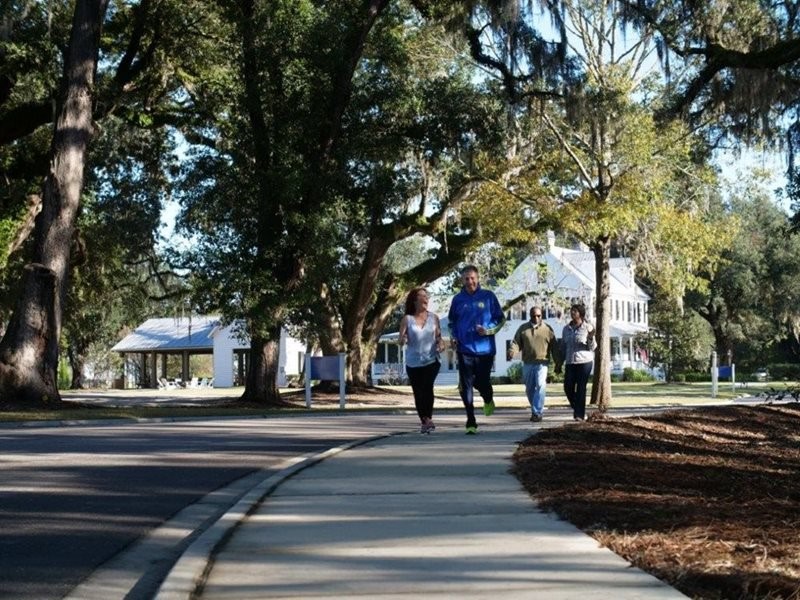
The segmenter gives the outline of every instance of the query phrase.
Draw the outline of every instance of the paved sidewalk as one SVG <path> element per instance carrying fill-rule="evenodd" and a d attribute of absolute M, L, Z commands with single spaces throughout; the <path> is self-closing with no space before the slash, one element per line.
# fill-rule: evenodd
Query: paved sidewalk
<path fill-rule="evenodd" d="M 617 600 L 686 598 L 681 593 L 637 569 L 567 523 L 541 512 L 509 470 L 516 444 L 532 433 L 529 426 L 483 422 L 478 436 L 466 436 L 460 427 L 441 428 L 431 435 L 407 434 L 383 438 L 332 453 L 312 466 L 302 465 L 293 476 L 269 482 L 230 512 L 209 539 L 200 538 L 166 580 L 157 598 L 164 600 L 189 598 L 194 591 L 194 580 L 206 566 L 205 586 L 193 598 L 216 600 L 335 598 L 381 599 L 406 598 L 600 599 Z M 213 563 L 207 560 L 216 551 Z"/>

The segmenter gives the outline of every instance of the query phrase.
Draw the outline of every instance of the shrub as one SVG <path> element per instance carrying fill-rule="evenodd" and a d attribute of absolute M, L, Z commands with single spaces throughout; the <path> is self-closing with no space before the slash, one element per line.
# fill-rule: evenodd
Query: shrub
<path fill-rule="evenodd" d="M 523 382 L 522 369 L 522 362 L 514 362 L 507 368 L 506 376 L 509 380 L 509 382 L 515 384 L 519 384 Z"/>
<path fill-rule="evenodd" d="M 622 381 L 629 382 L 648 382 L 656 380 L 651 374 L 643 370 L 639 370 L 628 367 L 623 368 Z"/>
<path fill-rule="evenodd" d="M 671 377 L 672 381 L 676 383 L 685 383 L 686 381 L 686 375 L 681 373 L 682 374 L 676 374 Z"/>
<path fill-rule="evenodd" d="M 794 363 L 777 363 L 775 364 L 768 365 L 768 369 L 772 379 L 775 380 L 781 380 L 800 381 L 800 364 Z"/>
<path fill-rule="evenodd" d="M 711 382 L 711 373 L 695 372 L 689 372 L 684 374 L 686 382 L 694 383 L 703 382 Z"/>

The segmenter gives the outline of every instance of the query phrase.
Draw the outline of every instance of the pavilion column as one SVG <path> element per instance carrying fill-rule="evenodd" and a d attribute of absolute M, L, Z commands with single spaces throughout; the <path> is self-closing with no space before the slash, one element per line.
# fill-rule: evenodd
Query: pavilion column
<path fill-rule="evenodd" d="M 161 365 L 160 376 L 166 378 L 167 376 L 167 355 L 162 353 L 161 358 Z"/>
<path fill-rule="evenodd" d="M 147 355 L 144 351 L 140 355 L 140 377 L 137 386 L 141 388 L 145 387 L 145 383 L 147 379 Z"/>
<path fill-rule="evenodd" d="M 184 383 L 188 382 L 190 378 L 189 365 L 189 353 L 185 349 L 182 353 L 182 380 Z"/>
<path fill-rule="evenodd" d="M 158 388 L 157 358 L 157 353 L 153 352 L 151 355 L 151 368 L 150 387 L 154 389 Z"/>

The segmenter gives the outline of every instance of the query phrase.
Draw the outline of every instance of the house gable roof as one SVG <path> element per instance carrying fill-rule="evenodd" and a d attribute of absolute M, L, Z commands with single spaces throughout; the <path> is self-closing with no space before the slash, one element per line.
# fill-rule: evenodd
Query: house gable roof
<path fill-rule="evenodd" d="M 595 291 L 595 261 L 593 253 L 553 246 L 542 254 L 527 256 L 500 286 L 494 290 L 502 305 L 523 295 L 543 288 L 551 290 L 558 289 L 567 297 L 581 297 L 585 289 L 593 295 Z M 633 281 L 629 259 L 611 259 L 610 266 L 609 281 L 612 295 L 621 298 L 627 297 L 648 300 L 649 296 Z M 546 266 L 547 274 L 545 281 L 539 281 L 539 265 Z"/>

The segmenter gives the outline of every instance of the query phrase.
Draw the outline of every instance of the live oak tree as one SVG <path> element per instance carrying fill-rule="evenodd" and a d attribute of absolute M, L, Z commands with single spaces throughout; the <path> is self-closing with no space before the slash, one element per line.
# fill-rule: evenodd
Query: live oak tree
<path fill-rule="evenodd" d="M 321 5 L 310 2 L 223 2 L 217 44 L 226 51 L 228 61 L 218 63 L 216 78 L 193 90 L 192 103 L 206 110 L 187 136 L 195 144 L 184 174 L 182 225 L 192 238 L 192 247 L 183 256 L 204 306 L 218 308 L 230 322 L 241 318 L 251 343 L 244 400 L 261 403 L 280 403 L 277 381 L 279 343 L 282 327 L 289 322 L 291 313 L 312 301 L 317 291 L 307 276 L 318 262 L 326 262 L 336 251 L 338 219 L 342 205 L 336 191 L 342 167 L 337 162 L 345 115 L 353 97 L 354 78 L 370 40 L 390 3 L 384 0 L 362 2 L 352 1 Z"/>
<path fill-rule="evenodd" d="M 520 65 L 534 64 L 534 50 L 525 50 L 524 26 L 507 22 L 502 28 L 507 49 L 519 44 L 517 60 L 493 65 L 485 49 L 472 54 L 501 73 L 509 100 L 517 99 L 517 106 L 525 107 L 526 144 L 521 145 L 519 177 L 508 182 L 509 191 L 530 203 L 542 220 L 586 243 L 594 255 L 596 280 L 595 312 L 598 343 L 591 400 L 603 411 L 611 401 L 609 326 L 610 259 L 612 250 L 635 254 L 642 260 L 657 249 L 659 257 L 688 257 L 674 262 L 671 269 L 651 269 L 652 274 L 681 288 L 681 281 L 714 252 L 709 244 L 715 239 L 715 225 L 702 219 L 707 191 L 713 180 L 696 161 L 695 140 L 680 122 L 656 122 L 653 116 L 663 97 L 662 89 L 649 73 L 650 38 L 645 32 L 626 40 L 622 21 L 610 2 L 565 2 L 558 17 L 565 46 L 562 63 L 571 65 L 570 77 L 562 77 L 562 85 L 545 94 L 534 71 L 523 77 Z M 687 247 L 669 243 L 669 236 L 661 232 L 679 222 L 699 241 Z M 531 19 L 523 10 L 516 17 Z M 475 38 L 480 44 L 489 36 Z M 640 261 L 645 268 L 654 262 Z"/>
<path fill-rule="evenodd" d="M 95 368 L 97 360 L 106 365 L 118 365 L 119 359 L 110 355 L 110 350 L 126 330 L 130 330 L 150 316 L 181 314 L 187 307 L 188 287 L 183 278 L 166 265 L 157 250 L 167 240 L 160 240 L 161 216 L 166 190 L 164 166 L 170 164 L 171 144 L 165 142 L 161 131 L 156 128 L 130 127 L 125 121 L 114 116 L 105 118 L 90 153 L 89 162 L 93 167 L 87 175 L 85 189 L 77 220 L 61 344 L 71 367 L 73 389 L 84 387 L 83 374 L 86 363 Z"/>
<path fill-rule="evenodd" d="M 184 20 L 185 3 L 141 1 L 107 8 L 107 2 L 47 3 L 14 4 L 5 14 L 0 37 L 0 154 L 4 178 L 0 204 L 1 254 L 6 265 L 29 262 L 23 281 L 12 291 L 15 268 L 4 271 L 4 284 L 19 300 L 1 345 L 0 392 L 6 402 L 58 404 L 55 374 L 70 269 L 77 261 L 72 260 L 72 247 L 82 246 L 75 230 L 85 175 L 105 160 L 113 160 L 114 152 L 89 164 L 86 159 L 90 141 L 105 120 L 113 115 L 132 128 L 157 126 L 153 115 L 175 89 L 175 71 L 182 65 L 175 48 L 190 54 Z M 171 47 L 164 43 L 171 24 L 181 35 Z M 103 62 L 97 60 L 102 45 Z M 157 62 L 160 69 L 149 70 Z"/>
<path fill-rule="evenodd" d="M 296 315 L 327 353 L 347 352 L 349 384 L 367 386 L 378 340 L 394 311 L 411 288 L 427 284 L 453 269 L 470 252 L 489 240 L 519 243 L 530 235 L 521 225 L 525 220 L 522 204 L 487 207 L 494 190 L 481 180 L 480 163 L 490 154 L 504 155 L 505 128 L 503 105 L 492 91 L 474 80 L 474 68 L 458 50 L 459 42 L 435 26 L 425 26 L 409 8 L 391 11 L 371 42 L 364 67 L 358 71 L 353 103 L 347 112 L 343 139 L 338 151 L 338 163 L 346 166 L 340 194 L 345 201 L 336 256 L 330 264 L 320 262 L 311 277 L 320 278 L 320 300 Z M 402 264 L 388 259 L 403 245 L 414 242 L 420 246 L 416 259 Z"/>
<path fill-rule="evenodd" d="M 645 0 L 620 2 L 621 13 L 629 24 L 655 32 L 661 61 L 671 78 L 671 98 L 658 113 L 659 118 L 681 117 L 690 127 L 702 129 L 712 146 L 727 144 L 735 148 L 743 144 L 783 148 L 787 151 L 787 194 L 795 209 L 794 224 L 800 220 L 797 215 L 800 205 L 797 149 L 800 145 L 800 8 L 796 2 L 767 3 L 756 0 L 735 0 L 728 2 L 694 2 Z"/>
<path fill-rule="evenodd" d="M 100 29 L 107 6 L 104 0 L 79 0 L 75 5 L 72 29 L 64 63 L 62 91 L 56 110 L 57 115 L 50 155 L 50 167 L 42 190 L 42 207 L 35 226 L 32 262 L 26 267 L 20 298 L 0 346 L 0 398 L 7 402 L 58 404 L 60 399 L 55 378 L 58 360 L 58 346 L 62 324 L 62 308 L 65 296 L 73 229 L 82 190 L 86 152 L 92 133 L 92 91 L 98 56 Z"/>
<path fill-rule="evenodd" d="M 770 192 L 759 178 L 745 175 L 728 192 L 729 200 L 721 210 L 731 215 L 739 224 L 729 245 L 720 251 L 720 260 L 716 267 L 701 272 L 706 285 L 687 295 L 687 304 L 708 322 L 714 335 L 715 348 L 720 357 L 729 357 L 736 362 L 763 363 L 767 357 L 775 355 L 780 344 L 784 344 L 797 357 L 800 346 L 800 316 L 798 292 L 800 288 L 800 239 L 789 231 L 789 219 L 785 211 L 773 203 Z"/>

